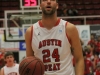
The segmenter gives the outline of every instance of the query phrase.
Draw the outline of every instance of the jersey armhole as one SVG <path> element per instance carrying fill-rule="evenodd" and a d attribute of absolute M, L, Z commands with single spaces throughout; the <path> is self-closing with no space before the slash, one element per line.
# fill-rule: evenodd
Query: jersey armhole
<path fill-rule="evenodd" d="M 30 43 L 32 44 L 33 32 L 33 24 L 31 27 L 31 34 Z"/>
<path fill-rule="evenodd" d="M 68 36 L 67 31 L 66 33 L 66 37 L 67 37 L 70 44 L 71 46 L 71 41 L 69 37 Z M 68 22 L 66 22 L 65 25 L 65 31 L 68 24 Z"/>

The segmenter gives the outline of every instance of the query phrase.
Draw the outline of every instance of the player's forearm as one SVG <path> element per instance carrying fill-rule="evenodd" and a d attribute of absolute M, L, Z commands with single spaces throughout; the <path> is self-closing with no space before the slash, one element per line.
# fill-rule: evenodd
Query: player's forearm
<path fill-rule="evenodd" d="M 79 59 L 81 60 L 77 60 L 75 66 L 75 75 L 84 75 L 84 59 Z"/>

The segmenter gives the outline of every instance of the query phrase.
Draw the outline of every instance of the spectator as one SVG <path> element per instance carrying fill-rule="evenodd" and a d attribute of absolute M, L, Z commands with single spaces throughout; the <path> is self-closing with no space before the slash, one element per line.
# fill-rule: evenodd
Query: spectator
<path fill-rule="evenodd" d="M 64 3 L 62 6 L 62 16 L 67 16 L 67 5 Z"/>
<path fill-rule="evenodd" d="M 100 62 L 99 62 L 96 69 L 95 74 L 96 75 L 100 75 Z"/>
<path fill-rule="evenodd" d="M 5 64 L 4 57 L 5 51 L 4 47 L 3 49 L 2 47 L 0 50 L 0 70 Z"/>
<path fill-rule="evenodd" d="M 19 75 L 19 64 L 15 63 L 14 60 L 14 56 L 12 52 L 7 52 L 4 56 L 4 58 L 6 62 L 5 66 L 2 68 L 1 67 L 1 71 L 0 75 Z"/>
<path fill-rule="evenodd" d="M 93 65 L 95 71 L 96 67 L 100 61 L 99 57 L 96 53 L 94 56 Z"/>
<path fill-rule="evenodd" d="M 95 35 L 93 34 L 91 34 L 91 38 L 89 42 L 88 41 L 88 45 L 92 45 L 90 46 L 95 49 L 93 51 L 94 54 L 98 54 L 97 45 L 98 41 L 96 40 L 95 39 Z"/>
<path fill-rule="evenodd" d="M 98 55 L 100 55 L 100 36 L 97 37 L 97 42 L 96 47 L 97 45 L 97 50 L 96 50 Z"/>
<path fill-rule="evenodd" d="M 67 9 L 63 9 L 63 16 L 67 16 Z"/>
<path fill-rule="evenodd" d="M 66 9 L 67 8 L 67 4 L 63 3 L 62 8 L 62 9 Z"/>
<path fill-rule="evenodd" d="M 86 55 L 85 57 L 84 55 L 85 67 L 85 71 L 84 75 L 91 75 L 93 72 L 93 66 L 91 60 L 87 59 Z"/>
<path fill-rule="evenodd" d="M 72 5 L 71 8 L 67 10 L 68 17 L 69 16 L 77 16 L 78 15 L 78 11 L 79 10 L 75 9 Z"/>
<path fill-rule="evenodd" d="M 95 35 L 93 34 L 91 34 L 91 38 L 89 42 L 88 43 L 88 44 L 96 46 L 94 45 L 96 45 L 95 40 Z"/>
<path fill-rule="evenodd" d="M 66 4 L 64 3 L 62 6 L 62 16 L 77 16 L 78 14 L 77 8 L 76 10 L 73 6 L 69 9 L 68 9 Z"/>

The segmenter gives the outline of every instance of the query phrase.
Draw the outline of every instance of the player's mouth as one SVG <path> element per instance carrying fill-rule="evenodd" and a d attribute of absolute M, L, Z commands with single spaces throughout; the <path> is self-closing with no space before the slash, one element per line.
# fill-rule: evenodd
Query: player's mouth
<path fill-rule="evenodd" d="M 9 62 L 12 62 L 10 59 Z"/>
<path fill-rule="evenodd" d="M 51 9 L 51 6 L 47 6 L 46 9 Z"/>

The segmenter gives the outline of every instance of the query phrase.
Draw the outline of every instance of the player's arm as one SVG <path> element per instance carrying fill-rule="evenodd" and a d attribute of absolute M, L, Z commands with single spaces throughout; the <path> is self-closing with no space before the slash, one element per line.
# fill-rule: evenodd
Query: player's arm
<path fill-rule="evenodd" d="M 0 75 L 4 75 L 4 68 L 1 68 L 0 73 Z"/>
<path fill-rule="evenodd" d="M 84 75 L 84 60 L 82 51 L 82 47 L 80 41 L 80 40 L 77 29 L 78 28 L 74 27 L 76 26 L 70 23 L 67 23 L 66 30 L 68 36 L 71 42 L 71 45 L 73 49 L 73 53 L 75 60 L 75 75 Z"/>
<path fill-rule="evenodd" d="M 34 53 L 32 49 L 31 42 L 32 42 L 31 39 L 32 36 L 31 35 L 32 26 L 30 27 L 26 30 L 25 36 L 26 48 L 26 56 L 34 56 Z"/>

